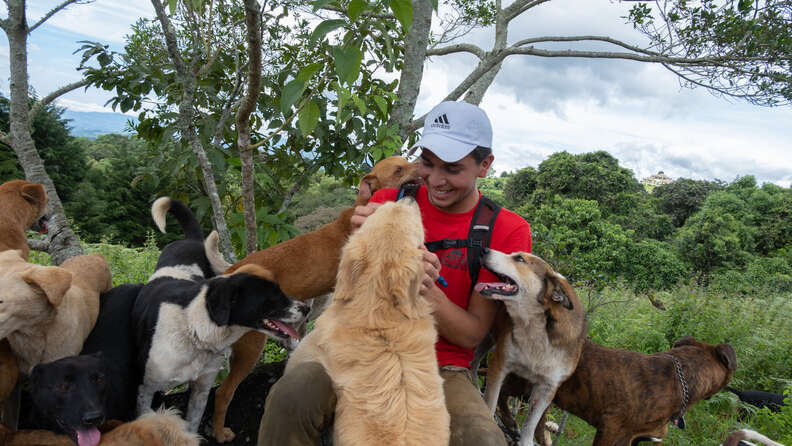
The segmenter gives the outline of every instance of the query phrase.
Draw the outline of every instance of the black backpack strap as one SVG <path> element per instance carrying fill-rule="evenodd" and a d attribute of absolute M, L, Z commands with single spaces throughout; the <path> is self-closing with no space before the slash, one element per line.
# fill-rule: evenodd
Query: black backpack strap
<path fill-rule="evenodd" d="M 484 250 L 489 247 L 490 235 L 500 210 L 501 206 L 488 198 L 482 195 L 472 218 L 471 224 L 468 235 L 469 245 L 467 252 L 468 268 L 471 281 L 471 286 L 475 286 L 481 266 L 481 257 Z"/>

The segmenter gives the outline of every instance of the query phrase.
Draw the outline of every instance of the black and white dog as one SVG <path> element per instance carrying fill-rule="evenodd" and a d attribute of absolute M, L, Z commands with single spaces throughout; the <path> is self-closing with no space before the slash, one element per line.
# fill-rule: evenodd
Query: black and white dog
<path fill-rule="evenodd" d="M 190 431 L 196 432 L 204 410 L 209 391 L 233 343 L 250 330 L 257 330 L 281 339 L 296 335 L 293 325 L 302 321 L 309 311 L 309 307 L 286 296 L 275 282 L 265 279 L 267 272 L 258 266 L 240 270 L 229 276 L 218 276 L 228 265 L 217 251 L 217 233 L 213 232 L 204 243 L 201 228 L 190 210 L 178 201 L 163 196 L 152 205 L 152 215 L 160 230 L 164 230 L 165 216 L 169 211 L 177 218 L 185 232 L 186 239 L 171 243 L 162 250 L 155 271 L 139 294 L 132 312 L 135 333 L 139 349 L 138 364 L 143 372 L 143 380 L 138 392 L 137 410 L 141 414 L 150 408 L 155 391 L 163 391 L 186 382 L 190 382 L 190 394 L 186 416 Z"/>

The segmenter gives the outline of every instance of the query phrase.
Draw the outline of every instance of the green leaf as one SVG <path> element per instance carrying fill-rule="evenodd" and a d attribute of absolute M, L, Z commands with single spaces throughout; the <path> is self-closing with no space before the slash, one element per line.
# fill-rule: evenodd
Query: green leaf
<path fill-rule="evenodd" d="M 286 84 L 282 90 L 280 102 L 281 110 L 284 115 L 285 116 L 289 114 L 292 106 L 299 100 L 305 88 L 305 83 L 298 79 L 294 79 Z"/>
<path fill-rule="evenodd" d="M 345 25 L 345 21 L 341 19 L 329 19 L 320 23 L 314 30 L 311 35 L 310 39 L 310 43 L 313 44 L 321 40 L 323 40 L 326 34 Z"/>
<path fill-rule="evenodd" d="M 333 1 L 334 0 L 315 0 L 313 3 L 313 12 L 315 12 L 323 8 Z"/>
<path fill-rule="evenodd" d="M 300 69 L 297 76 L 297 79 L 306 82 L 312 77 L 314 73 L 320 69 L 323 65 L 319 63 L 313 63 L 315 64 L 310 64 Z"/>
<path fill-rule="evenodd" d="M 361 66 L 362 57 L 362 53 L 357 47 L 351 47 L 333 46 L 332 51 L 336 70 L 342 82 L 353 83 L 359 75 Z"/>
<path fill-rule="evenodd" d="M 390 5 L 392 11 L 404 28 L 405 30 L 409 31 L 412 20 L 413 13 L 412 8 L 412 4 L 410 0 L 391 0 Z"/>
<path fill-rule="evenodd" d="M 352 0 L 348 6 L 347 11 L 349 18 L 353 21 L 357 20 L 357 19 L 365 8 L 367 3 L 363 0 Z"/>
<path fill-rule="evenodd" d="M 373 98 L 376 104 L 382 112 L 383 116 L 387 118 L 388 112 L 388 105 L 386 101 L 383 97 L 376 95 Z"/>
<path fill-rule="evenodd" d="M 179 0 L 169 0 L 169 8 L 170 14 L 171 16 L 175 14 L 177 6 L 177 1 Z"/>
<path fill-rule="evenodd" d="M 300 112 L 298 118 L 298 125 L 303 135 L 307 136 L 313 131 L 317 124 L 320 116 L 320 110 L 317 104 L 310 100 Z"/>

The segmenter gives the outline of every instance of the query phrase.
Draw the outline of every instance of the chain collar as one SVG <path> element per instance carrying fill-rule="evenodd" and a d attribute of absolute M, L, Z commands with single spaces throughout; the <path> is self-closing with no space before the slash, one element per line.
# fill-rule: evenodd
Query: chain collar
<path fill-rule="evenodd" d="M 686 380 L 680 363 L 676 357 L 670 354 L 663 355 L 671 358 L 674 364 L 677 376 L 681 385 L 682 389 L 683 397 L 682 406 L 678 416 L 678 418 L 682 418 L 685 415 L 688 403 L 689 403 L 689 392 L 688 385 Z"/>

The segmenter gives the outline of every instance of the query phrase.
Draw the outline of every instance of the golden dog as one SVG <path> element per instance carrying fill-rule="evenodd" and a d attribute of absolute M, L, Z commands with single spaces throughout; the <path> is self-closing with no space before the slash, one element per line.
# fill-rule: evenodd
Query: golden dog
<path fill-rule="evenodd" d="M 302 301 L 331 293 L 334 287 L 342 248 L 352 231 L 350 219 L 354 211 L 353 207 L 343 210 L 336 220 L 321 227 L 315 231 L 301 235 L 263 250 L 254 252 L 230 267 L 225 273 L 230 273 L 245 265 L 254 264 L 270 270 L 273 275 L 268 279 L 276 281 L 284 292 L 293 299 Z M 239 384 L 253 369 L 266 345 L 267 336 L 259 332 L 251 331 L 234 344 L 228 375 L 216 392 L 213 422 L 215 439 L 219 442 L 231 441 L 234 437 L 233 432 L 224 426 L 228 407 Z M 398 188 L 407 183 L 420 181 L 417 165 L 400 156 L 392 156 L 379 162 L 361 179 L 359 193 L 354 205 L 365 205 L 373 193 L 382 188 Z"/>
<path fill-rule="evenodd" d="M 424 269 L 420 247 L 425 240 L 419 209 L 413 200 L 406 199 L 385 204 L 372 214 L 343 248 L 335 292 L 331 304 L 317 320 L 314 330 L 308 334 L 293 353 L 286 367 L 285 373 L 300 363 L 316 361 L 324 366 L 332 380 L 338 398 L 335 415 L 333 444 L 337 446 L 357 445 L 422 446 L 448 444 L 450 419 L 447 411 L 434 348 L 437 336 L 431 307 L 418 293 Z"/>
<path fill-rule="evenodd" d="M 83 343 L 95 324 L 99 308 L 99 294 L 112 288 L 111 274 L 106 259 L 100 254 L 81 255 L 71 258 L 58 267 L 46 267 L 25 262 L 19 250 L 0 251 L 0 287 L 4 292 L 0 310 L 0 339 L 7 338 L 18 361 L 20 371 L 28 375 L 35 365 L 79 354 Z"/>

